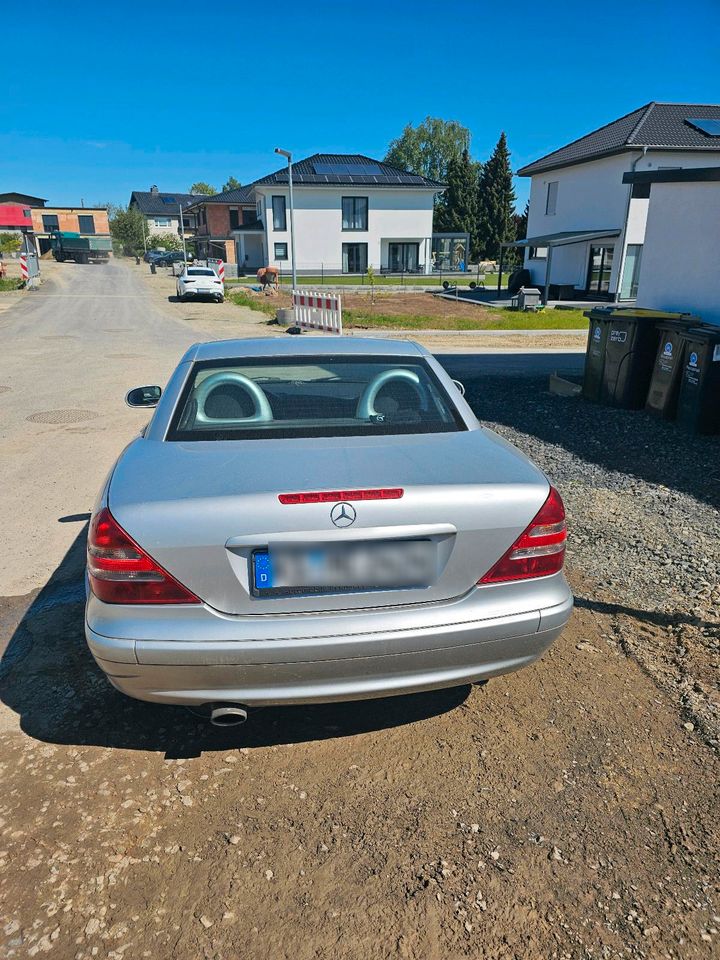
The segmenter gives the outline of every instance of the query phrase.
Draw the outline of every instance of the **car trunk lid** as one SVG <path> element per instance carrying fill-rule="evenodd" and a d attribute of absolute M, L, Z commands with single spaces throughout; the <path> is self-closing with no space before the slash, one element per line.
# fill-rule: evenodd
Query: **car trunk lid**
<path fill-rule="evenodd" d="M 197 442 L 183 443 L 139 439 L 129 446 L 116 467 L 109 491 L 109 508 L 119 523 L 161 565 L 214 609 L 229 615 L 302 613 L 439 601 L 465 594 L 510 546 L 539 509 L 548 493 L 547 480 L 524 456 L 489 431 L 475 430 L 454 433 L 389 437 Z M 423 540 L 432 554 L 432 574 L 423 585 L 376 589 L 332 590 L 269 596 L 254 594 L 253 557 L 287 544 L 317 548 Z M 403 496 L 392 499 L 351 500 L 356 519 L 346 527 L 335 526 L 331 515 L 336 502 L 281 503 L 282 494 L 325 491 L 341 492 L 400 487 Z"/>

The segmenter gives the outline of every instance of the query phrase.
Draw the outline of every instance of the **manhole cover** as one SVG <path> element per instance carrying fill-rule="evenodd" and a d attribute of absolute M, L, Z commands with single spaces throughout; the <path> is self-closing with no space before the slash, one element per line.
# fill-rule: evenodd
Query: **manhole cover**
<path fill-rule="evenodd" d="M 36 423 L 59 424 L 74 423 L 97 418 L 98 414 L 95 412 L 87 410 L 59 409 L 60 410 L 41 411 L 27 416 L 25 420 Z"/>
<path fill-rule="evenodd" d="M 41 339 L 53 341 L 64 340 L 79 339 L 79 337 L 74 335 L 45 335 L 40 337 Z"/>

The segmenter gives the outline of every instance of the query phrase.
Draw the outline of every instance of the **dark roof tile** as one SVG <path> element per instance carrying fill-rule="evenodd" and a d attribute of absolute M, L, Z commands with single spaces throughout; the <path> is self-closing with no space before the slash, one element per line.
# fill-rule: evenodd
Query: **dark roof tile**
<path fill-rule="evenodd" d="M 675 104 L 651 102 L 620 118 L 523 167 L 518 171 L 519 175 L 528 176 L 554 169 L 644 147 L 720 151 L 720 138 L 709 136 L 687 122 L 690 118 L 720 119 L 720 105 Z"/>
<path fill-rule="evenodd" d="M 130 205 L 136 205 L 141 212 L 147 215 L 164 215 L 171 216 L 173 212 L 177 213 L 179 202 L 185 208 L 202 197 L 196 194 L 191 194 L 167 192 L 149 192 L 133 191 L 130 200 Z M 171 202 L 166 202 L 163 198 L 167 199 Z"/>

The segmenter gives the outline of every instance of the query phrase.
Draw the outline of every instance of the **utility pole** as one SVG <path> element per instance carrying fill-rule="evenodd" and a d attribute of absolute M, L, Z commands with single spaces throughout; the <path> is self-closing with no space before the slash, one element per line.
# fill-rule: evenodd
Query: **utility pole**
<path fill-rule="evenodd" d="M 295 250 L 294 208 L 293 201 L 292 157 L 291 153 L 280 148 L 275 148 L 275 153 L 286 157 L 288 162 L 289 190 L 290 222 L 290 236 L 292 267 L 292 286 L 293 292 L 297 287 L 296 261 Z"/>

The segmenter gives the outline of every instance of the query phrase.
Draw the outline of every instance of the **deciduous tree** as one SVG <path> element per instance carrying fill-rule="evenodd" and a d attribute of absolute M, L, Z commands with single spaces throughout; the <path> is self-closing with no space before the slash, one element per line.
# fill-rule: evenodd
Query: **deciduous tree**
<path fill-rule="evenodd" d="M 156 233 L 148 236 L 147 241 L 147 245 L 148 249 L 163 249 L 167 251 L 178 251 L 183 249 L 182 241 L 176 234 L 170 233 Z"/>
<path fill-rule="evenodd" d="M 6 233 L 0 233 L 0 253 L 13 253 L 18 251 L 21 249 L 22 243 L 20 236 L 16 233 L 4 232 Z"/>
<path fill-rule="evenodd" d="M 228 191 L 240 189 L 242 185 L 240 181 L 235 178 L 234 176 L 230 176 L 227 181 L 223 184 L 222 191 L 223 193 Z"/>
<path fill-rule="evenodd" d="M 145 248 L 144 235 L 145 229 L 144 216 L 136 207 L 130 207 L 125 210 L 119 207 L 112 207 L 110 211 L 110 231 L 114 241 L 120 244 L 124 253 L 129 256 L 137 256 L 144 252 Z"/>
<path fill-rule="evenodd" d="M 191 184 L 189 191 L 192 194 L 206 195 L 211 196 L 217 194 L 217 190 L 212 186 L 205 182 L 199 181 Z"/>
<path fill-rule="evenodd" d="M 438 118 L 428 117 L 415 128 L 411 123 L 405 127 L 401 136 L 390 143 L 384 162 L 405 170 L 442 182 L 446 181 L 450 161 L 460 159 L 464 150 L 469 150 L 470 142 L 470 131 L 457 121 L 448 121 Z"/>

